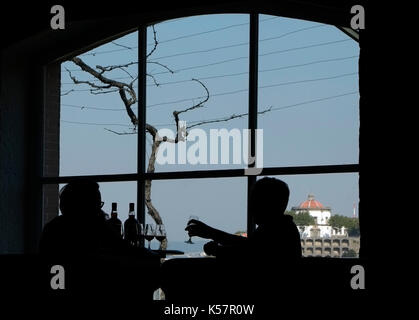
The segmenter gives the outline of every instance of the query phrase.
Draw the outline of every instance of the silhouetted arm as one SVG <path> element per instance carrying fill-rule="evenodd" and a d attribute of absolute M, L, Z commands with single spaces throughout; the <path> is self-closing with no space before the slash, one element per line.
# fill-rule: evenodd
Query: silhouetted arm
<path fill-rule="evenodd" d="M 184 229 L 188 232 L 189 236 L 198 236 L 203 238 L 210 239 L 214 240 L 214 241 L 223 245 L 234 245 L 243 243 L 247 241 L 247 239 L 243 237 L 235 235 L 213 228 L 200 221 L 192 219 L 188 223 L 187 227 Z"/>
<path fill-rule="evenodd" d="M 240 236 L 232 234 L 216 229 L 213 228 L 213 232 L 214 234 L 212 238 L 212 240 L 213 240 L 225 246 L 240 244 L 247 242 L 247 238 Z"/>
<path fill-rule="evenodd" d="M 206 254 L 222 258 L 233 258 L 242 257 L 247 254 L 248 254 L 251 248 L 250 242 L 246 239 L 245 241 L 235 242 L 237 243 L 223 245 L 215 241 L 211 241 L 205 244 L 203 249 Z"/>

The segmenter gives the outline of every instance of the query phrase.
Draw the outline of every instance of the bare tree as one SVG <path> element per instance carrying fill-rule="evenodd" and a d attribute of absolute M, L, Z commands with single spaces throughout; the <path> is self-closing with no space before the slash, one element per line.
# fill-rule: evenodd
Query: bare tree
<path fill-rule="evenodd" d="M 134 128 L 132 132 L 120 132 L 105 128 L 108 131 L 120 135 L 137 134 L 136 128 L 137 128 L 139 121 L 132 108 L 138 101 L 134 86 L 138 76 L 134 76 L 126 69 L 130 66 L 139 63 L 134 61 L 124 64 L 104 66 L 97 65 L 93 68 L 87 64 L 79 57 L 74 57 L 69 60 L 81 68 L 80 69 L 94 77 L 98 81 L 79 80 L 72 74 L 70 70 L 66 69 L 74 84 L 85 84 L 90 86 L 90 94 L 101 94 L 118 93 L 125 107 L 126 112 Z M 193 127 L 199 126 L 211 123 L 229 121 L 233 119 L 244 117 L 248 113 L 234 114 L 226 117 L 198 122 L 186 127 L 180 127 L 180 116 L 184 113 L 203 107 L 210 97 L 209 91 L 203 82 L 198 79 L 190 79 L 200 85 L 205 92 L 205 96 L 198 102 L 189 107 L 182 109 L 173 111 L 174 123 L 176 127 L 176 135 L 174 139 L 166 136 L 160 137 L 157 128 L 151 124 L 146 123 L 146 132 L 151 135 L 152 139 L 151 152 L 148 163 L 147 172 L 151 173 L 155 172 L 155 164 L 157 155 L 159 148 L 162 143 L 177 143 L 180 141 L 186 141 L 189 129 Z M 145 203 L 148 209 L 148 213 L 157 224 L 162 224 L 163 222 L 159 212 L 153 204 L 151 195 L 152 187 L 152 180 L 145 180 Z M 147 63 L 156 65 L 164 69 L 173 74 L 175 72 L 164 64 L 149 59 L 156 51 L 158 46 L 157 35 L 154 25 L 152 27 L 154 43 L 153 47 L 150 52 L 146 55 Z M 105 73 L 118 69 L 126 73 L 131 80 L 128 82 L 122 82 L 111 78 Z M 159 83 L 155 75 L 147 72 L 147 77 L 150 77 L 155 85 L 159 87 Z M 160 249 L 167 249 L 167 239 L 161 243 Z M 64 95 L 70 94 L 74 90 L 71 90 L 61 94 Z M 259 113 L 264 113 L 271 110 L 268 109 Z"/>

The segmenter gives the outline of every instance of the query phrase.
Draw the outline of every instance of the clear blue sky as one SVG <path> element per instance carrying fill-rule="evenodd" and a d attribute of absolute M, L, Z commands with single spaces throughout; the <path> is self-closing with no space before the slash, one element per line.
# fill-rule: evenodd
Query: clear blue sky
<path fill-rule="evenodd" d="M 258 117 L 258 126 L 264 130 L 264 167 L 358 163 L 359 100 L 358 87 L 358 44 L 334 27 L 307 21 L 261 15 L 259 39 L 259 112 L 272 106 L 272 111 Z M 156 25 L 159 46 L 148 61 L 156 61 L 176 71 L 173 75 L 157 64 L 148 64 L 148 70 L 161 85 L 157 87 L 148 78 L 147 97 L 147 122 L 159 128 L 174 128 L 172 111 L 185 109 L 206 93 L 192 78 L 197 78 L 204 82 L 210 93 L 210 98 L 204 107 L 182 115 L 182 119 L 188 122 L 224 117 L 247 112 L 249 15 L 207 15 L 169 21 Z M 74 64 L 67 62 L 62 65 L 62 95 L 72 89 L 77 90 L 61 97 L 60 175 L 132 173 L 136 171 L 136 135 L 115 135 L 104 128 L 120 132 L 131 132 L 131 125 L 118 94 L 91 95 L 86 85 L 75 86 L 64 69 L 78 70 Z M 176 241 L 187 239 L 183 229 L 190 214 L 198 215 L 202 220 L 231 232 L 246 228 L 246 178 L 226 178 L 153 182 L 152 200 L 164 219 L 170 240 Z M 291 188 L 289 208 L 303 202 L 310 192 L 324 205 L 332 207 L 332 212 L 351 216 L 353 204 L 358 202 L 358 174 L 331 174 L 327 175 L 282 176 Z M 81 55 L 88 64 L 105 66 L 137 61 L 137 35 L 135 32 Z M 118 202 L 121 221 L 127 218 L 128 202 L 136 202 L 135 182 L 101 183 L 102 198 L 106 202 L 104 209 L 109 211 L 111 202 Z M 156 172 L 169 171 L 236 168 L 244 165 L 157 165 Z M 247 126 L 247 116 L 239 119 L 202 126 L 207 133 L 211 128 L 242 129 Z M 120 81 L 129 81 L 129 75 L 119 70 L 108 74 L 113 77 L 121 77 Z M 92 77 L 75 70 L 72 75 L 88 81 Z M 148 37 L 149 51 L 153 48 L 152 31 L 149 27 Z M 136 64 L 128 69 L 129 74 L 136 76 Z"/>

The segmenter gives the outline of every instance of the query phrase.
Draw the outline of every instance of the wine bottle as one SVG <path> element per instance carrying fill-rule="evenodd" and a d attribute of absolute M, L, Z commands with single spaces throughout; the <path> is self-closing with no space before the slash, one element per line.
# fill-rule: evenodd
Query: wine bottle
<path fill-rule="evenodd" d="M 135 217 L 135 204 L 133 203 L 129 203 L 129 206 L 128 219 L 125 221 L 124 226 L 125 239 L 134 246 L 138 246 L 141 234 L 141 230 L 140 229 L 141 227 Z"/>
<path fill-rule="evenodd" d="M 119 237 L 122 237 L 122 222 L 118 219 L 117 204 L 116 202 L 112 202 L 111 214 L 111 218 L 108 221 L 111 227 L 114 231 Z"/>
<path fill-rule="evenodd" d="M 117 204 L 116 202 L 112 202 L 111 217 L 114 215 L 117 215 Z"/>
<path fill-rule="evenodd" d="M 129 203 L 129 216 L 135 216 L 135 204 L 133 203 Z"/>

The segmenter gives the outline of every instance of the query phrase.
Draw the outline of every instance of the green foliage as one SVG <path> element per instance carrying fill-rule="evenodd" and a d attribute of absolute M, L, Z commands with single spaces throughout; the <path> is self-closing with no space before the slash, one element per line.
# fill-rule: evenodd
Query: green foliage
<path fill-rule="evenodd" d="M 353 237 L 359 237 L 360 235 L 360 233 L 359 226 L 357 227 L 352 227 L 348 228 L 348 236 Z"/>
<path fill-rule="evenodd" d="M 298 226 L 305 226 L 314 225 L 315 223 L 315 218 L 311 216 L 310 216 L 308 212 L 302 212 L 298 214 L 297 214 L 293 211 L 287 211 L 284 213 L 293 217 L 293 219 L 294 223 Z"/>
<path fill-rule="evenodd" d="M 329 220 L 328 219 L 328 224 L 335 228 L 341 228 L 343 225 L 347 229 L 348 235 L 352 237 L 360 237 L 359 223 L 359 219 L 336 214 L 336 215 L 331 216 Z M 297 214 L 293 211 L 286 211 L 285 214 L 292 216 L 294 221 L 297 226 L 306 226 L 315 224 L 315 217 L 310 216 L 308 212 L 302 212 Z"/>
<path fill-rule="evenodd" d="M 329 220 L 329 224 L 333 227 L 337 228 L 341 228 L 343 225 L 346 229 L 347 227 L 348 235 L 351 236 L 356 237 L 360 235 L 359 226 L 359 219 L 340 215 L 333 215 Z"/>

